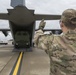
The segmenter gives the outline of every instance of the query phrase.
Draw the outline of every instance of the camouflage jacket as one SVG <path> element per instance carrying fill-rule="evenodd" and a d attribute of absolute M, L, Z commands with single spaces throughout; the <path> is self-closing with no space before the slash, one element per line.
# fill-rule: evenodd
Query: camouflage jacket
<path fill-rule="evenodd" d="M 76 75 L 76 32 L 74 31 L 68 31 L 65 35 L 63 34 L 64 35 L 59 35 L 47 34 L 43 34 L 43 31 L 39 30 L 38 30 L 35 35 L 34 40 L 35 46 L 44 50 L 46 50 L 48 55 L 49 55 L 50 59 L 50 75 Z"/>

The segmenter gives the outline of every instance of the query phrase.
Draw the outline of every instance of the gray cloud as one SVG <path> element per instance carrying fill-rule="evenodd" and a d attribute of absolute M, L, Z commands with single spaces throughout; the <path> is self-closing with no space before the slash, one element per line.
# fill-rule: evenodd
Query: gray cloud
<path fill-rule="evenodd" d="M 28 0 L 26 2 L 27 7 L 32 8 L 34 8 L 36 11 L 36 13 L 41 13 L 39 12 L 44 13 L 48 13 L 52 14 L 50 13 L 55 14 L 61 14 L 65 9 L 70 8 L 76 8 L 76 0 L 57 0 L 59 1 L 55 0 L 41 0 L 35 1 L 37 0 L 30 0 L 32 1 Z"/>

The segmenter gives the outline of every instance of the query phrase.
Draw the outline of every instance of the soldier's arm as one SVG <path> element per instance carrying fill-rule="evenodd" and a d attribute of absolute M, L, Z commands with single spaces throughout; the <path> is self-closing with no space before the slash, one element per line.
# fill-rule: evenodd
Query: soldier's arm
<path fill-rule="evenodd" d="M 35 32 L 34 39 L 34 43 L 36 47 L 38 45 L 38 41 L 41 35 L 44 35 L 43 30 L 45 26 L 46 22 L 44 22 L 44 19 L 42 19 L 39 25 L 39 27 L 37 31 Z"/>
<path fill-rule="evenodd" d="M 38 46 L 41 46 L 38 44 L 42 43 L 38 40 L 40 39 L 44 36 L 41 35 L 44 35 L 43 30 L 45 26 L 46 22 L 44 22 L 44 19 L 42 19 L 39 25 L 39 27 L 37 31 L 35 32 L 34 39 L 34 46 L 36 47 L 43 48 Z M 44 41 L 43 38 L 42 40 Z"/>
<path fill-rule="evenodd" d="M 34 36 L 34 40 L 33 40 L 36 47 L 38 44 L 38 40 L 39 40 L 41 35 L 44 35 L 43 31 L 41 29 L 37 31 L 36 31 Z"/>
<path fill-rule="evenodd" d="M 40 30 L 39 29 L 35 35 L 34 40 L 35 47 L 39 48 L 46 51 L 48 54 L 48 52 L 51 48 L 52 42 L 54 38 L 53 35 L 49 34 L 42 34 L 44 33 Z"/>
<path fill-rule="evenodd" d="M 45 23 L 43 18 L 39 25 L 39 30 L 35 32 L 34 40 L 34 44 L 36 48 L 37 47 L 44 50 L 49 50 L 49 41 L 51 45 L 51 41 L 53 41 L 53 39 L 52 34 L 44 34 L 43 30 L 45 26 L 46 22 Z"/>

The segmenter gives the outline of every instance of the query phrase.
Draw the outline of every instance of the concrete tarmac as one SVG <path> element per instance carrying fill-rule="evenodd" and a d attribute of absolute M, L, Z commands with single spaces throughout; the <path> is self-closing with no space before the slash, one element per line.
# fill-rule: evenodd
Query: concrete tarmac
<path fill-rule="evenodd" d="M 20 75 L 49 75 L 49 70 L 50 72 L 49 68 L 50 70 L 50 61 L 49 63 L 50 59 L 49 61 L 49 56 L 42 50 L 35 48 L 34 47 L 32 52 L 24 52 L 22 63 L 20 73 Z M 15 63 L 19 54 L 19 52 L 13 52 L 13 46 L 9 44 L 10 45 L 0 45 L 0 75 L 9 75 L 13 67 L 13 66 Z"/>
<path fill-rule="evenodd" d="M 46 51 L 40 50 L 42 49 L 33 48 L 33 52 L 25 52 L 23 58 L 21 70 L 20 75 L 49 75 L 49 70 L 50 72 L 49 68 L 50 70 L 50 65 L 49 67 L 50 63 L 49 60 L 50 62 L 49 57 L 45 52 Z"/>
<path fill-rule="evenodd" d="M 13 48 L 13 46 L 11 45 L 0 45 L 0 75 L 10 75 L 10 73 L 16 61 L 19 54 L 19 52 L 12 52 Z"/>

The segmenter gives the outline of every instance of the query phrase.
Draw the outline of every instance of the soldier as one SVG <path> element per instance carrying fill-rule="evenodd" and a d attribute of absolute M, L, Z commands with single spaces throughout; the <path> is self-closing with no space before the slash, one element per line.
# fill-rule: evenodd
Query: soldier
<path fill-rule="evenodd" d="M 76 27 L 76 10 L 72 9 L 68 9 L 66 10 L 62 13 L 62 14 L 60 22 L 60 26 L 63 32 L 63 34 L 61 35 L 56 35 L 58 36 L 51 34 L 44 34 L 43 31 L 43 27 L 44 29 L 46 22 L 45 24 L 44 20 L 41 21 L 39 26 L 39 30 L 37 31 L 36 32 L 34 39 L 35 46 L 42 49 L 46 51 L 46 52 L 49 56 L 50 60 L 50 75 L 76 75 L 76 29 L 75 31 Z"/>

